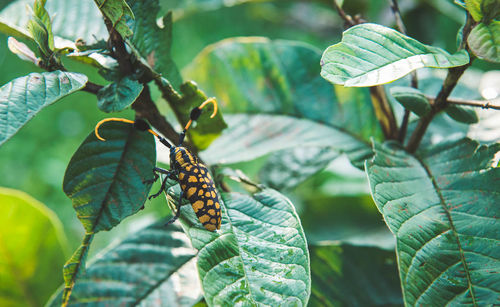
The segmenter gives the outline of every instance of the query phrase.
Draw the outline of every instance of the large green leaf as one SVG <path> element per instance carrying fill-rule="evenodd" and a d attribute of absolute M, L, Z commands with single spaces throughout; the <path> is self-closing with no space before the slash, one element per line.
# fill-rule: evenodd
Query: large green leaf
<path fill-rule="evenodd" d="M 474 27 L 468 37 L 467 41 L 469 46 L 472 51 L 478 58 L 486 60 L 491 62 L 500 63 L 500 21 L 493 20 L 491 23 L 487 24 L 481 23 Z"/>
<path fill-rule="evenodd" d="M 62 38 L 70 41 L 74 41 L 80 38 L 88 43 L 107 38 L 108 34 L 102 16 L 97 7 L 92 1 L 66 0 L 51 0 L 46 3 L 45 7 L 50 16 L 54 17 L 52 24 L 52 31 L 57 38 L 55 42 L 56 47 L 60 47 L 70 45 L 61 41 Z M 26 5 L 32 5 L 34 0 L 16 0 L 0 12 L 0 31 L 12 35 L 19 37 L 30 37 L 29 33 L 26 29 L 26 25 L 30 17 L 26 12 Z"/>
<path fill-rule="evenodd" d="M 294 207 L 288 199 L 276 191 L 269 189 L 265 189 L 251 196 L 238 193 L 222 193 L 222 202 L 223 217 L 221 229 L 217 232 L 211 232 L 203 229 L 190 205 L 181 208 L 181 221 L 195 248 L 199 249 L 197 266 L 208 306 L 259 305 L 275 306 L 279 305 L 306 306 L 310 293 L 309 257 L 305 235 Z M 176 202 L 179 196 L 172 188 L 168 193 L 172 201 Z"/>
<path fill-rule="evenodd" d="M 95 3 L 104 16 L 110 21 L 113 28 L 125 39 L 133 34 L 132 30 L 129 28 L 126 22 L 126 17 L 128 16 L 134 19 L 134 15 L 131 9 L 125 0 L 94 0 Z"/>
<path fill-rule="evenodd" d="M 0 188 L 0 294 L 0 306 L 41 306 L 45 303 L 49 296 L 62 282 L 62 277 L 58 275 L 54 276 L 54 271 L 58 271 L 63 264 L 67 247 L 66 239 L 60 222 L 52 211 L 36 200 L 22 192 L 4 188 Z"/>
<path fill-rule="evenodd" d="M 375 156 L 373 160 L 368 162 L 366 167 L 373 197 L 388 226 L 397 238 L 398 261 L 405 302 L 408 306 L 431 305 L 461 305 L 490 306 L 498 303 L 500 256 L 498 248 L 500 241 L 499 223 L 498 218 L 500 214 L 498 184 L 500 177 L 500 168 L 491 168 L 493 156 L 500 150 L 500 144 L 488 146 L 479 146 L 477 142 L 467 139 L 462 139 L 457 141 L 447 142 L 433 147 L 413 157 L 393 143 L 374 144 Z"/>
<path fill-rule="evenodd" d="M 335 243 L 310 246 L 312 283 L 312 292 L 309 306 L 325 307 L 330 306 L 402 306 L 403 302 L 397 268 L 395 251 L 384 250 L 376 247 L 357 246 Z"/>
<path fill-rule="evenodd" d="M 152 184 L 144 182 L 154 177 L 152 170 L 155 165 L 156 156 L 154 138 L 151 134 L 139 131 L 129 124 L 113 122 L 101 126 L 100 135 L 108 140 L 104 141 L 98 140 L 93 131 L 83 142 L 73 156 L 68 166 L 64 177 L 63 190 L 71 200 L 78 217 L 85 228 L 86 234 L 80 246 L 66 264 L 64 268 L 65 288 L 62 301 L 67 302 L 71 293 L 75 280 L 83 271 L 88 250 L 94 234 L 102 230 L 108 230 L 117 225 L 120 221 L 141 209 L 148 195 Z"/>
<path fill-rule="evenodd" d="M 136 18 L 135 20 L 129 20 L 128 22 L 134 33 L 130 40 L 133 45 L 139 52 L 142 56 L 157 72 L 162 74 L 173 86 L 177 90 L 182 82 L 180 74 L 170 55 L 172 42 L 172 14 L 169 13 L 162 18 L 163 28 L 160 28 L 157 23 L 157 15 L 160 9 L 158 0 L 152 0 L 140 1 L 134 0 L 128 2 Z"/>
<path fill-rule="evenodd" d="M 392 29 L 376 24 L 365 23 L 348 29 L 343 34 L 341 42 L 331 46 L 326 49 L 321 60 L 321 76 L 332 83 L 347 86 L 363 87 L 384 84 L 398 79 L 419 68 L 427 67 L 438 68 L 449 68 L 467 64 L 470 60 L 467 52 L 463 50 L 455 54 L 451 55 L 442 49 L 436 47 L 425 45 Z"/>
<path fill-rule="evenodd" d="M 165 227 L 163 221 L 150 226 L 139 231 L 97 257 L 86 270 L 86 274 L 77 279 L 70 301 L 68 306 L 84 304 L 92 301 L 101 304 L 128 306 L 191 306 L 200 299 L 202 295 L 195 263 L 196 250 L 191 247 L 188 239 L 178 226 L 172 225 Z M 60 306 L 62 296 L 60 290 L 47 306 Z"/>
<path fill-rule="evenodd" d="M 100 129 L 100 134 L 106 141 L 98 140 L 93 132 L 87 137 L 77 150 L 69 163 L 64 177 L 63 190 L 71 199 L 75 210 L 86 231 L 91 233 L 95 233 L 102 230 L 108 230 L 115 226 L 124 218 L 135 213 L 143 206 L 151 186 L 143 182 L 154 177 L 152 172 L 156 158 L 154 137 L 149 133 L 139 131 L 129 124 L 112 122 L 104 124 Z"/>
<path fill-rule="evenodd" d="M 83 74 L 59 71 L 54 72 L 32 73 L 26 76 L 17 78 L 8 83 L 0 88 L 0 145 L 6 141 L 11 137 L 43 108 L 55 102 L 63 97 L 76 91 L 84 87 L 87 81 L 87 77 Z"/>
<path fill-rule="evenodd" d="M 274 41 L 259 37 L 228 39 L 208 47 L 184 70 L 185 75 L 196 80 L 209 94 L 217 97 L 225 114 L 229 113 L 255 113 L 286 114 L 294 117 L 305 118 L 327 124 L 348 137 L 357 138 L 368 141 L 373 135 L 378 139 L 381 134 L 371 103 L 369 93 L 364 89 L 346 89 L 339 87 L 333 87 L 319 76 L 319 68 L 316 63 L 320 60 L 320 52 L 311 46 L 298 42 L 278 40 Z M 223 142 L 239 142 L 232 134 L 222 135 Z M 244 153 L 239 161 L 237 156 L 228 158 L 234 162 L 248 160 Z M 273 135 L 275 144 L 283 141 L 277 136 Z M 280 149 L 292 147 L 285 144 L 277 144 Z M 294 152 L 283 153 L 293 159 Z M 276 150 L 269 146 L 268 152 Z M 323 165 L 316 165 L 319 170 Z M 358 165 L 363 163 L 355 160 Z M 247 134 L 253 134 L 248 129 Z M 252 154 L 252 159 L 258 156 Z"/>
<path fill-rule="evenodd" d="M 121 79 L 110 84 L 99 90 L 97 94 L 98 101 L 98 105 L 99 109 L 103 111 L 108 113 L 113 112 L 118 112 L 128 107 L 135 101 L 142 91 L 144 86 L 137 81 L 132 79 L 131 77 L 126 76 Z"/>
<path fill-rule="evenodd" d="M 271 187 L 279 190 L 292 188 L 325 167 L 339 155 L 327 147 L 304 147 L 300 146 L 290 150 L 286 150 L 275 152 L 271 155 L 259 172 L 259 177 L 261 182 Z"/>
<path fill-rule="evenodd" d="M 372 153 L 371 149 L 362 141 L 341 130 L 305 119 L 300 119 L 288 116 L 268 115 L 255 115 L 236 114 L 224 116 L 230 127 L 225 130 L 220 138 L 216 139 L 208 149 L 201 153 L 202 158 L 209 164 L 225 164 L 251 160 L 269 153 L 282 150 L 308 146 L 323 147 L 327 146 L 346 153 L 354 164 L 362 164 L 364 160 L 370 157 Z"/>

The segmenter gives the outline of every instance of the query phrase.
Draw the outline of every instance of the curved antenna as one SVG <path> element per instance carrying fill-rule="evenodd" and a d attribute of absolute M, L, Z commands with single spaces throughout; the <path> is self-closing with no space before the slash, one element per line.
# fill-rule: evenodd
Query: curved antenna
<path fill-rule="evenodd" d="M 218 108 L 217 102 L 215 98 L 211 97 L 213 98 L 210 98 L 205 101 L 198 107 L 200 110 L 208 104 L 211 103 L 213 104 L 214 110 L 210 117 L 211 118 L 212 118 L 216 115 Z"/>
<path fill-rule="evenodd" d="M 202 109 L 207 105 L 211 103 L 213 104 L 214 108 L 214 110 L 210 117 L 211 118 L 212 118 L 216 115 L 218 108 L 217 102 L 215 98 L 212 97 L 204 101 L 200 106 L 193 108 L 190 115 L 190 119 L 184 128 L 184 129 L 180 135 L 179 146 L 183 143 L 187 130 L 191 127 L 192 122 L 197 120 L 201 114 Z"/>
<path fill-rule="evenodd" d="M 98 122 L 95 127 L 94 131 L 97 138 L 102 141 L 107 141 L 102 137 L 100 136 L 98 130 L 101 125 L 106 122 L 113 121 L 123 122 L 132 124 L 136 125 L 136 122 L 128 119 L 120 118 L 107 118 Z M 144 122 L 146 125 L 143 129 L 138 129 L 140 130 L 147 131 L 152 134 L 158 138 L 159 138 L 161 142 L 163 138 L 154 131 L 147 126 L 147 125 L 148 124 Z M 167 143 L 169 145 L 168 147 L 172 146 L 171 145 Z"/>

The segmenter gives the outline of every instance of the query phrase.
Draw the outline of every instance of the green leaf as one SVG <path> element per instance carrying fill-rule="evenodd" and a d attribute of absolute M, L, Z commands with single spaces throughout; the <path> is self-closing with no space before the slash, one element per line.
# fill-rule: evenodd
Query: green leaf
<path fill-rule="evenodd" d="M 454 3 L 464 8 L 465 9 L 466 9 L 466 5 L 465 0 L 454 0 Z"/>
<path fill-rule="evenodd" d="M 102 230 L 109 230 L 121 222 L 124 218 L 133 214 L 140 210 L 148 195 L 152 184 L 144 182 L 154 176 L 152 170 L 155 165 L 156 156 L 154 138 L 151 134 L 139 131 L 129 124 L 114 122 L 101 126 L 100 133 L 107 141 L 98 140 L 93 131 L 80 146 L 72 157 L 65 174 L 63 184 L 63 190 L 71 200 L 78 217 L 85 228 L 86 234 L 81 245 L 66 264 L 64 268 L 65 289 L 63 295 L 63 302 L 67 302 L 70 297 L 74 284 L 75 279 L 80 276 L 84 268 L 89 246 L 94 234 Z"/>
<path fill-rule="evenodd" d="M 84 237 L 81 244 L 73 254 L 69 260 L 65 263 L 63 269 L 64 285 L 64 289 L 62 297 L 63 306 L 66 306 L 72 292 L 76 278 L 82 275 L 85 269 L 87 255 L 92 241 L 95 234 L 87 232 Z"/>
<path fill-rule="evenodd" d="M 448 68 L 468 64 L 469 58 L 467 52 L 463 50 L 455 54 L 451 55 L 442 49 L 436 47 L 425 45 L 392 29 L 376 24 L 365 23 L 350 28 L 343 33 L 341 42 L 326 49 L 321 60 L 321 76 L 332 83 L 347 86 L 363 87 L 384 84 L 398 79 L 419 68 L 427 67 L 438 68 Z"/>
<path fill-rule="evenodd" d="M 251 160 L 275 151 L 300 147 L 330 147 L 347 154 L 354 165 L 359 164 L 372 155 L 371 149 L 365 143 L 341 130 L 305 119 L 299 119 L 288 116 L 268 115 L 254 115 L 237 114 L 225 116 L 229 126 L 223 133 L 221 137 L 215 140 L 209 148 L 201 153 L 202 158 L 209 164 L 227 164 Z"/>
<path fill-rule="evenodd" d="M 47 29 L 42 21 L 38 17 L 34 16 L 28 23 L 27 28 L 34 40 L 37 44 L 44 58 L 49 58 L 52 52 L 49 46 L 49 34 Z"/>
<path fill-rule="evenodd" d="M 60 275 L 54 276 L 54 271 L 58 271 L 63 264 L 67 247 L 66 239 L 61 223 L 53 212 L 44 205 L 26 194 L 16 190 L 0 188 L 0 281 L 0 306 L 41 306 L 45 303 L 49 296 L 61 283 L 62 279 Z"/>
<path fill-rule="evenodd" d="M 325 167 L 332 161 L 340 155 L 327 147 L 299 147 L 294 149 L 275 152 L 271 156 L 260 170 L 259 175 L 260 181 L 264 184 L 279 190 L 292 188 L 299 184 Z"/>
<path fill-rule="evenodd" d="M 467 40 L 469 46 L 472 52 L 479 58 L 488 61 L 496 63 L 500 63 L 500 21 L 493 21 L 487 25 L 483 23 L 478 24 L 477 26 L 473 28 Z"/>
<path fill-rule="evenodd" d="M 481 9 L 483 16 L 482 22 L 487 24 L 492 20 L 500 16 L 500 2 L 496 0 L 483 0 L 481 3 Z"/>
<path fill-rule="evenodd" d="M 203 109 L 202 114 L 196 122 L 196 125 L 188 130 L 189 138 L 196 147 L 201 150 L 206 149 L 221 133 L 227 126 L 227 125 L 219 109 L 214 118 L 209 118 L 213 112 L 213 106 L 210 105 Z M 190 120 L 190 114 L 192 109 L 201 105 L 208 98 L 206 94 L 198 88 L 197 84 L 192 81 L 186 81 L 180 88 L 182 95 L 171 104 L 172 109 L 183 126 Z"/>
<path fill-rule="evenodd" d="M 55 102 L 63 97 L 76 91 L 84 87 L 87 81 L 87 77 L 83 74 L 58 71 L 53 72 L 33 73 L 13 80 L 0 88 L 0 146 L 11 137 L 43 108 Z"/>
<path fill-rule="evenodd" d="M 46 9 L 45 10 L 45 5 L 47 0 L 35 0 L 33 7 L 34 15 L 40 19 L 43 23 L 47 31 L 48 37 L 47 43 L 50 50 L 54 50 L 54 39 L 52 31 L 51 20 L 49 15 Z"/>
<path fill-rule="evenodd" d="M 348 245 L 348 244 L 331 243 L 310 246 L 312 281 L 312 292 L 309 306 L 402 306 L 403 302 L 394 251 L 389 251 L 374 247 Z"/>
<path fill-rule="evenodd" d="M 78 39 L 82 39 L 88 43 L 107 38 L 108 34 L 107 30 L 103 21 L 102 15 L 96 6 L 92 1 L 66 0 L 49 0 L 44 7 L 51 16 L 57 16 L 51 25 L 54 36 L 58 38 L 55 42 L 56 47 L 59 48 L 70 46 Z M 30 15 L 26 13 L 26 5 L 33 5 L 33 0 L 18 0 L 12 2 L 5 9 L 0 12 L 0 31 L 16 37 L 25 38 L 31 37 L 26 28 Z"/>
<path fill-rule="evenodd" d="M 402 106 L 411 111 L 419 116 L 423 116 L 427 114 L 431 110 L 431 106 L 428 100 L 425 96 L 420 90 L 409 87 L 405 87 L 395 86 L 390 89 L 391 94 Z"/>
<path fill-rule="evenodd" d="M 294 207 L 288 199 L 276 191 L 269 189 L 265 189 L 251 196 L 238 193 L 222 193 L 223 222 L 219 232 L 206 231 L 196 218 L 194 211 L 188 206 L 182 207 L 181 218 L 183 225 L 195 248 L 199 249 L 197 266 L 208 306 L 257 305 L 276 305 L 306 306 L 310 293 L 309 257 L 305 235 Z M 169 195 L 175 203 L 179 196 L 170 189 Z"/>
<path fill-rule="evenodd" d="M 342 87 L 333 87 L 319 76 L 319 68 L 317 64 L 321 56 L 318 50 L 306 44 L 290 41 L 279 40 L 275 41 L 259 37 L 228 39 L 207 47 L 184 71 L 185 75 L 196 80 L 209 94 L 217 97 L 225 114 L 230 113 L 256 113 L 285 114 L 300 118 L 306 118 L 329 125 L 350 137 L 368 141 L 370 137 L 380 138 L 382 134 L 374 113 L 367 89 L 346 89 Z M 248 160 L 244 153 L 241 160 L 231 160 L 234 162 Z M 287 148 L 285 144 L 269 151 Z M 238 139 L 228 139 L 224 142 L 238 141 Z M 273 137 L 275 142 L 279 142 L 279 138 Z M 359 166 L 364 162 L 355 161 Z M 227 137 L 234 137 L 229 132 Z M 253 134 L 248 129 L 247 134 Z M 259 155 L 252 155 L 253 159 Z"/>
<path fill-rule="evenodd" d="M 116 112 L 122 111 L 128 107 L 135 101 L 142 91 L 144 86 L 142 84 L 128 76 L 127 76 L 106 86 L 98 91 L 97 96 L 98 101 L 97 104 L 100 110 L 107 113 Z"/>
<path fill-rule="evenodd" d="M 469 139 L 463 139 L 456 141 L 442 143 L 414 157 L 393 143 L 380 144 L 374 143 L 375 158 L 367 163 L 366 168 L 373 197 L 389 228 L 397 237 L 398 264 L 405 302 L 407 306 L 432 305 L 467 305 L 484 306 L 493 305 L 498 302 L 498 272 L 500 255 L 497 248 L 500 242 L 498 217 L 500 214 L 498 184 L 500 177 L 500 169 L 491 167 L 495 154 L 500 151 L 500 144 L 481 146 L 476 142 Z"/>
<path fill-rule="evenodd" d="M 149 133 L 139 131 L 129 124 L 113 122 L 102 125 L 98 132 L 106 141 L 98 140 L 93 131 L 84 141 L 71 158 L 64 177 L 63 189 L 67 196 L 72 200 L 73 206 L 86 231 L 90 233 L 96 233 L 102 230 L 108 230 L 117 225 L 124 218 L 137 212 L 143 206 L 151 186 L 143 182 L 152 178 L 156 159 L 154 137 Z"/>
<path fill-rule="evenodd" d="M 479 120 L 478 116 L 474 108 L 472 107 L 463 106 L 455 105 L 449 105 L 445 110 L 446 114 L 455 120 L 459 122 L 470 124 L 473 124 L 478 122 Z"/>
<path fill-rule="evenodd" d="M 86 273 L 78 278 L 69 302 L 69 306 L 87 303 L 91 301 L 112 305 L 165 306 L 190 306 L 202 297 L 201 287 L 196 269 L 195 255 L 197 251 L 192 248 L 187 237 L 178 226 L 172 225 L 165 227 L 164 222 L 154 224 L 141 230 L 109 249 L 92 262 L 86 270 Z M 47 305 L 52 306 L 61 306 L 62 296 L 60 290 Z"/>
<path fill-rule="evenodd" d="M 129 20 L 128 23 L 134 34 L 130 40 L 131 44 L 138 50 L 141 55 L 148 63 L 152 67 L 172 84 L 174 88 L 178 90 L 182 82 L 182 78 L 178 69 L 171 57 L 172 33 L 172 13 L 170 12 L 162 18 L 163 28 L 158 27 L 156 13 L 161 9 L 157 0 L 150 0 L 142 1 L 134 0 L 128 2 L 136 18 L 135 20 Z"/>
<path fill-rule="evenodd" d="M 469 12 L 475 21 L 478 22 L 482 19 L 483 16 L 481 10 L 481 2 L 485 1 L 483 0 L 465 0 L 466 8 Z"/>
<path fill-rule="evenodd" d="M 134 19 L 134 15 L 131 9 L 125 0 L 94 0 L 95 3 L 104 16 L 109 19 L 111 23 L 113 28 L 125 39 L 133 34 L 132 30 L 129 28 L 126 22 L 126 16 L 129 16 Z"/>

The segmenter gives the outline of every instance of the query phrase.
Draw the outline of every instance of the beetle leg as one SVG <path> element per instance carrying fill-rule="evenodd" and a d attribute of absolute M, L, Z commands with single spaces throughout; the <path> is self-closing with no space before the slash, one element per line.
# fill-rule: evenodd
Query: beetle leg
<path fill-rule="evenodd" d="M 179 196 L 179 200 L 177 205 L 176 210 L 175 216 L 168 221 L 165 225 L 166 226 L 174 222 L 179 218 L 180 214 L 180 209 L 182 205 L 182 203 L 183 191 L 181 191 Z"/>
<path fill-rule="evenodd" d="M 175 172 L 172 170 L 167 171 L 163 169 L 157 168 L 154 169 L 157 170 L 155 169 L 161 170 L 158 172 L 164 173 L 166 176 L 165 180 L 163 180 L 160 188 L 158 192 L 149 196 L 148 199 L 149 200 L 150 200 L 157 197 L 166 189 L 166 185 L 167 181 L 166 178 L 168 178 L 178 181 L 177 177 L 175 176 Z M 156 172 L 155 174 L 157 176 L 158 176 Z"/>
<path fill-rule="evenodd" d="M 173 171 L 171 170 L 167 170 L 162 168 L 154 167 L 153 170 L 154 178 L 147 180 L 143 181 L 144 184 L 149 184 L 153 183 L 157 181 L 159 177 L 158 173 L 165 174 L 170 178 L 176 180 L 175 178 L 172 178 Z"/>

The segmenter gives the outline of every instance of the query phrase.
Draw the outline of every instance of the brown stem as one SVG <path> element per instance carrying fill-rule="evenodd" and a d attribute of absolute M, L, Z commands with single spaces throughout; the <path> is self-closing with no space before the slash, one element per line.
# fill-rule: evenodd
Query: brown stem
<path fill-rule="evenodd" d="M 336 0 L 331 0 L 333 1 L 333 5 L 335 9 L 341 18 L 344 20 L 347 27 L 351 27 L 357 24 L 352 18 L 352 17 L 345 13 L 345 12 L 338 4 Z"/>
<path fill-rule="evenodd" d="M 442 87 L 435 100 L 430 112 L 426 115 L 420 118 L 416 128 L 411 136 L 407 146 L 407 152 L 414 153 L 417 149 L 430 123 L 436 114 L 443 110 L 447 105 L 448 98 L 458 81 L 465 71 L 472 63 L 474 59 L 471 54 L 469 63 L 465 65 L 448 69 L 448 73 Z M 462 34 L 462 41 L 458 49 L 467 49 L 467 38 L 474 24 L 473 18 L 468 13 L 465 25 Z"/>
<path fill-rule="evenodd" d="M 494 104 L 493 105 L 490 101 L 482 100 L 470 100 L 454 98 L 448 98 L 447 100 L 447 104 L 451 104 L 469 106 L 476 107 L 484 109 L 489 109 L 500 110 L 500 105 Z M 434 104 L 436 99 L 435 97 L 427 96 L 425 97 L 431 102 L 429 103 Z"/>
<path fill-rule="evenodd" d="M 428 126 L 436 114 L 437 114 L 445 108 L 446 108 L 447 104 L 448 97 L 456 85 L 459 79 L 463 74 L 467 68 L 471 65 L 471 61 L 469 63 L 463 66 L 457 67 L 452 68 L 448 70 L 448 74 L 441 89 L 436 98 L 430 112 L 426 115 L 421 118 L 408 143 L 407 152 L 414 153 L 418 147 Z"/>
<path fill-rule="evenodd" d="M 96 95 L 99 90 L 103 88 L 103 86 L 101 85 L 96 84 L 89 81 L 88 80 L 85 86 L 82 90 L 92 94 Z"/>
<path fill-rule="evenodd" d="M 373 86 L 375 87 L 370 87 L 370 91 L 372 103 L 374 107 L 375 114 L 380 124 L 385 137 L 385 139 L 396 139 L 397 126 L 394 114 L 392 108 L 387 99 L 387 97 L 383 86 Z"/>

